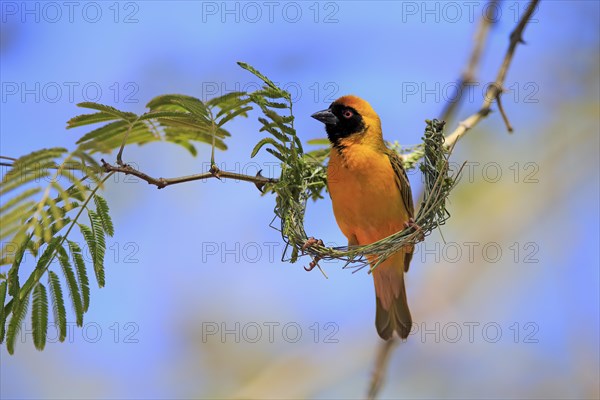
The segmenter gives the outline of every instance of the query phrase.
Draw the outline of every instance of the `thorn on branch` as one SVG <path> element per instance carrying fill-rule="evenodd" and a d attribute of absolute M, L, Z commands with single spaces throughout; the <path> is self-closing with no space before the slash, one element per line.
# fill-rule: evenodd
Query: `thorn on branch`
<path fill-rule="evenodd" d="M 506 114 L 501 101 L 501 96 L 502 95 L 498 94 L 497 99 L 498 108 L 500 112 L 509 133 L 512 133 L 514 129 L 513 128 Z"/>
<path fill-rule="evenodd" d="M 209 173 L 213 175 L 212 176 L 220 180 L 221 180 L 220 173 L 221 172 L 219 168 L 214 164 L 215 163 L 211 164 L 211 168 L 209 169 Z"/>
<path fill-rule="evenodd" d="M 258 190 L 262 193 L 264 193 L 264 189 L 265 183 L 263 182 L 254 182 Z M 257 172 L 256 177 L 260 179 L 264 179 L 264 177 L 262 174 L 262 169 Z"/>
<path fill-rule="evenodd" d="M 168 183 L 165 178 L 161 178 L 163 177 L 157 179 L 157 183 L 155 183 L 157 187 L 157 189 L 162 189 L 168 185 Z M 149 182 L 147 183 L 151 184 L 153 183 Z"/>
<path fill-rule="evenodd" d="M 517 31 L 517 29 L 510 34 L 510 41 L 514 43 L 527 44 L 523 39 L 522 36 L 522 30 Z"/>

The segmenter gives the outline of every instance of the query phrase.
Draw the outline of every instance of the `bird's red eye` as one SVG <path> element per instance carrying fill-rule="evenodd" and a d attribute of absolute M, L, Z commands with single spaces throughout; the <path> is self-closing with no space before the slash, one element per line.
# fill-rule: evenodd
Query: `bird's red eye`
<path fill-rule="evenodd" d="M 348 119 L 352 117 L 353 116 L 353 112 L 350 110 L 346 110 L 343 112 L 343 116 Z"/>

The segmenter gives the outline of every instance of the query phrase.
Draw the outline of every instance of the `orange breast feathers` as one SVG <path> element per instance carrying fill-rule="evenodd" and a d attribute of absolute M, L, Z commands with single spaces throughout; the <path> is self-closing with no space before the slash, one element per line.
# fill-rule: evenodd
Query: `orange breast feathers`
<path fill-rule="evenodd" d="M 349 138 L 341 141 L 340 146 L 333 147 L 330 154 L 330 160 L 328 168 L 328 187 L 331 195 L 335 217 L 340 228 L 351 244 L 368 244 L 393 234 L 403 229 L 403 224 L 408 221 L 409 217 L 396 182 L 396 176 L 388 156 L 380 149 L 372 143 L 363 143 Z"/>

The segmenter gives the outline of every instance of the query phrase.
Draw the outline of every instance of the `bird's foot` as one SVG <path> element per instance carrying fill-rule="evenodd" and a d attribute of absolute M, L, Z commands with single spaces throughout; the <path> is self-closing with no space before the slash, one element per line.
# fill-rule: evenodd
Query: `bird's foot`
<path fill-rule="evenodd" d="M 425 236 L 421 227 L 415 222 L 413 218 L 409 218 L 409 220 L 408 221 L 404 223 L 404 228 L 408 229 L 412 227 L 417 233 L 417 239 L 419 242 L 424 240 Z"/>
<path fill-rule="evenodd" d="M 311 238 L 308 238 L 304 245 L 303 244 L 302 249 L 303 251 L 312 246 L 317 245 L 324 246 L 324 245 L 323 241 L 319 239 L 315 239 L 314 237 L 309 237 Z"/>
<path fill-rule="evenodd" d="M 320 246 L 324 246 L 324 245 L 323 241 L 319 239 L 315 239 L 314 237 L 310 237 L 305 243 L 302 247 L 302 251 L 304 251 L 310 247 L 317 245 Z M 305 267 L 303 268 L 307 271 L 312 271 L 318 264 L 321 258 L 320 256 L 315 256 L 309 264 L 309 267 Z"/>

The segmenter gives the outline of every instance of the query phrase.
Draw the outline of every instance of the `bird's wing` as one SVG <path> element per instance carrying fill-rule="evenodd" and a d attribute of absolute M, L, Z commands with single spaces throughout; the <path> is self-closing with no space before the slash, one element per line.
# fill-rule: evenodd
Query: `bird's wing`
<path fill-rule="evenodd" d="M 401 195 L 404 206 L 407 211 L 409 218 L 414 218 L 414 208 L 411 187 L 401 158 L 395 151 L 388 149 L 386 153 L 388 156 L 391 164 L 396 176 L 396 183 Z M 410 246 L 405 253 L 404 264 L 404 271 L 408 272 L 414 249 L 414 246 Z"/>
<path fill-rule="evenodd" d="M 391 164 L 396 176 L 396 183 L 401 193 L 402 200 L 410 218 L 414 218 L 414 208 L 411 187 L 406 172 L 404 168 L 402 159 L 395 151 L 388 149 L 386 153 L 389 158 Z"/>

